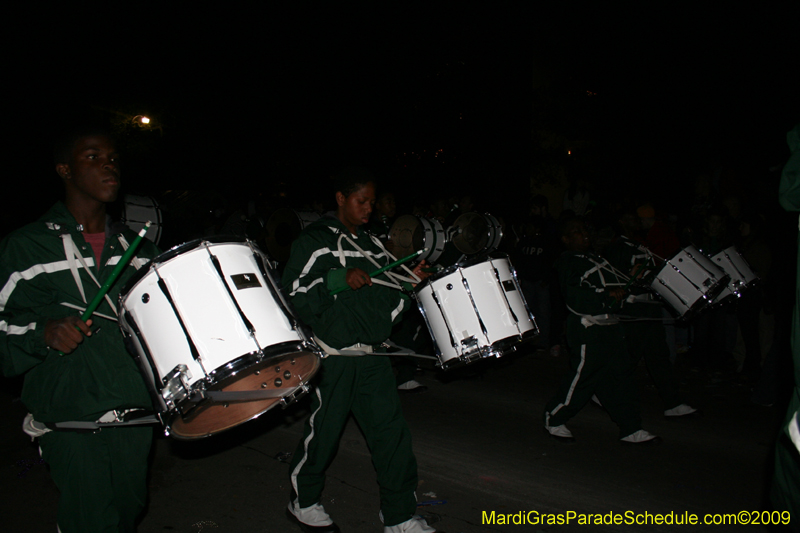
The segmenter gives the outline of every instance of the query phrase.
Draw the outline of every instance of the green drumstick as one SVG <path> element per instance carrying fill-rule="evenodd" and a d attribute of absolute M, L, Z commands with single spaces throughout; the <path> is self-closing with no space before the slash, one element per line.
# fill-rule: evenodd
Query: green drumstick
<path fill-rule="evenodd" d="M 423 249 L 409 255 L 395 261 L 389 264 L 374 271 L 369 274 L 370 278 L 374 277 L 384 272 L 402 264 L 416 257 L 426 251 L 428 249 Z M 331 292 L 331 295 L 335 295 L 341 292 L 343 292 L 349 289 L 349 285 L 348 287 L 343 287 L 335 291 Z"/>
<path fill-rule="evenodd" d="M 643 271 L 646 266 L 646 263 L 636 265 L 627 283 L 623 289 L 626 293 L 639 274 Z M 620 302 L 615 300 L 610 307 L 612 308 L 616 307 Z"/>
<path fill-rule="evenodd" d="M 148 221 L 124 253 L 110 275 L 100 288 L 97 294 L 87 307 L 81 316 L 81 320 L 85 322 L 90 318 L 123 270 L 130 261 L 152 222 Z M 58 354 L 64 356 L 63 351 Z"/>

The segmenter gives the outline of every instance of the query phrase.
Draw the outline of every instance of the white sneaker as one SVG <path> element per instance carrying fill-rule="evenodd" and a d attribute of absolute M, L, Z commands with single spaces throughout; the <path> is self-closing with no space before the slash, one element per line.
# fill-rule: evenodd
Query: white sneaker
<path fill-rule="evenodd" d="M 288 503 L 288 510 L 299 522 L 312 527 L 321 527 L 330 526 L 334 523 L 328 514 L 327 514 L 322 505 L 318 503 L 306 508 L 299 508 L 296 501 Z"/>
<path fill-rule="evenodd" d="M 401 391 L 412 392 L 422 392 L 427 390 L 427 386 L 424 385 L 415 380 L 412 379 L 398 386 L 397 389 Z"/>
<path fill-rule="evenodd" d="M 575 439 L 570 430 L 564 425 L 554 426 L 550 426 L 546 424 L 545 429 L 551 436 L 560 441 L 565 442 L 574 442 Z"/>
<path fill-rule="evenodd" d="M 435 533 L 436 530 L 428 525 L 426 521 L 420 517 L 416 516 L 400 524 L 392 526 L 384 526 L 384 533 Z"/>
<path fill-rule="evenodd" d="M 622 442 L 634 444 L 657 443 L 661 441 L 660 437 L 654 435 L 644 430 L 641 429 L 621 439 Z"/>
<path fill-rule="evenodd" d="M 694 408 L 686 404 L 681 404 L 673 408 L 664 411 L 664 415 L 667 417 L 679 417 L 689 415 L 698 411 Z"/>

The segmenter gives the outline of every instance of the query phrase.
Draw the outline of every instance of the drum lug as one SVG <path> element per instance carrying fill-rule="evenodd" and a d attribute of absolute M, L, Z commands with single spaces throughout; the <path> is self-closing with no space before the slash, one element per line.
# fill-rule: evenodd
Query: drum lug
<path fill-rule="evenodd" d="M 192 376 L 187 366 L 183 364 L 178 364 L 168 375 L 163 378 L 164 386 L 161 394 L 166 403 L 169 410 L 173 410 L 177 404 L 183 401 L 190 395 L 191 391 L 188 383 Z"/>
<path fill-rule="evenodd" d="M 480 350 L 478 344 L 478 340 L 475 335 L 471 336 L 461 340 L 461 343 L 463 347 L 463 357 L 469 360 L 472 355 L 480 355 Z"/>
<path fill-rule="evenodd" d="M 310 388 L 306 383 L 302 383 L 297 389 L 290 394 L 281 399 L 279 403 L 283 409 L 287 407 L 309 392 Z"/>

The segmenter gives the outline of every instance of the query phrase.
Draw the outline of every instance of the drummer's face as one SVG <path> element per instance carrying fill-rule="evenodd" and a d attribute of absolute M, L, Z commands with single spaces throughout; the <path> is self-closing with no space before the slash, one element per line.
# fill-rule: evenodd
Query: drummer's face
<path fill-rule="evenodd" d="M 584 252 L 589 250 L 590 246 L 590 236 L 583 223 L 576 223 L 567 234 L 562 237 L 563 242 L 569 250 Z"/>
<path fill-rule="evenodd" d="M 336 196 L 338 207 L 337 215 L 341 222 L 355 235 L 357 227 L 368 222 L 375 203 L 375 188 L 373 182 L 369 182 L 357 190 L 345 197 L 341 192 L 337 192 Z"/>

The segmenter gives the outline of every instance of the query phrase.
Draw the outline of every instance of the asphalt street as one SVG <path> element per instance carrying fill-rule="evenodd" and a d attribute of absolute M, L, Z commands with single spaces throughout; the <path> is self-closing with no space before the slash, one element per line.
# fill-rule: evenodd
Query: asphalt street
<path fill-rule="evenodd" d="M 573 531 L 729 531 L 735 526 L 702 525 L 705 515 L 769 509 L 765 495 L 771 468 L 771 452 L 784 407 L 760 407 L 749 402 L 749 387 L 730 376 L 716 379 L 681 366 L 681 393 L 688 402 L 702 410 L 699 414 L 682 420 L 665 420 L 656 392 L 642 364 L 638 373 L 644 428 L 664 438 L 660 445 L 639 447 L 620 444 L 615 426 L 602 409 L 589 404 L 568 424 L 578 442 L 569 446 L 553 440 L 542 428 L 542 410 L 567 368 L 567 358 L 525 350 L 499 359 L 487 360 L 444 373 L 423 362 L 427 369 L 418 379 L 429 387 L 425 393 L 402 395 L 405 415 L 412 432 L 419 469 L 418 501 L 429 502 L 418 511 L 439 529 L 451 533 L 490 531 L 568 532 Z M 138 530 L 142 533 L 170 532 L 183 533 L 300 532 L 284 516 L 289 490 L 287 462 L 299 440 L 309 404 L 308 396 L 285 410 L 273 409 L 258 419 L 204 440 L 180 441 L 158 434 L 152 456 L 149 505 Z M 6 380 L 2 392 L 0 447 L 5 465 L 0 479 L 3 532 L 55 533 L 55 516 L 58 493 L 38 455 L 37 447 L 19 429 L 25 410 L 17 398 L 18 382 Z M 342 438 L 338 454 L 330 469 L 322 503 L 345 533 L 380 532 L 378 488 L 366 443 L 352 419 Z M 648 515 L 671 515 L 677 521 L 694 513 L 702 523 L 694 525 L 635 525 Z M 588 525 L 578 523 L 580 515 L 619 515 L 622 524 Z M 548 513 L 571 519 L 567 524 L 536 524 Z M 765 526 L 751 525 L 746 531 L 768 531 Z M 528 523 L 513 524 L 523 515 Z"/>

